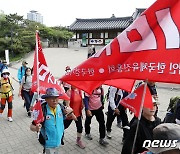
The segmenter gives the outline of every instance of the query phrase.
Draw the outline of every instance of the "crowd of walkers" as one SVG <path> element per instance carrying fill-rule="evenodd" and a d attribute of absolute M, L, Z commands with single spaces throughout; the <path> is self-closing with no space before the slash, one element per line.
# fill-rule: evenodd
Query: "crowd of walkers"
<path fill-rule="evenodd" d="M 171 103 L 168 109 L 165 119 L 158 118 L 158 108 L 159 102 L 155 82 L 148 82 L 147 84 L 152 96 L 153 104 L 153 109 L 143 107 L 142 114 L 140 121 L 134 116 L 130 121 L 127 114 L 128 110 L 118 102 L 130 94 L 124 90 L 111 86 L 108 88 L 108 98 L 105 100 L 105 93 L 103 87 L 101 86 L 93 90 L 92 94 L 88 94 L 73 86 L 62 81 L 61 85 L 70 99 L 69 101 L 63 101 L 63 103 L 59 103 L 59 92 L 54 88 L 48 87 L 45 94 L 41 94 L 41 98 L 44 121 L 40 123 L 36 123 L 33 121 L 30 127 L 32 131 L 38 132 L 39 136 L 39 142 L 44 146 L 44 153 L 49 154 L 58 154 L 60 145 L 66 145 L 63 139 L 67 134 L 63 131 L 68 128 L 73 121 L 75 122 L 77 131 L 76 144 L 83 150 L 86 146 L 82 139 L 83 129 L 84 126 L 84 132 L 86 140 L 93 140 L 93 134 L 91 131 L 91 122 L 94 115 L 99 125 L 99 145 L 106 147 L 112 139 L 112 123 L 117 116 L 118 121 L 118 125 L 122 125 L 123 133 L 122 142 L 123 146 L 121 154 L 142 153 L 164 153 L 168 152 L 169 154 L 179 152 L 177 146 L 169 149 L 167 148 L 161 149 L 157 152 L 157 148 L 152 148 L 144 147 L 144 141 L 157 139 L 170 140 L 178 139 L 177 144 L 180 144 L 180 97 L 171 98 Z M 32 70 L 26 61 L 22 61 L 22 66 L 18 69 L 18 73 L 19 91 L 18 96 L 24 100 L 24 107 L 26 108 L 27 116 L 32 117 L 32 109 L 37 100 L 37 93 L 31 93 L 32 81 Z M 13 122 L 12 114 L 13 88 L 9 70 L 5 64 L 1 62 L 0 64 L 1 69 L 0 98 L 0 117 L 1 117 L 7 101 L 8 105 L 8 121 Z M 108 111 L 104 115 L 104 103 L 108 103 L 108 107 L 105 111 Z M 83 111 L 85 111 L 85 124 L 82 120 Z M 65 69 L 67 74 L 71 69 L 68 65 Z M 140 82 L 135 88 L 139 87 L 144 82 Z M 171 122 L 169 122 L 170 116 L 172 115 Z M 136 136 L 136 142 L 133 141 Z M 136 131 L 138 125 L 138 131 Z"/>

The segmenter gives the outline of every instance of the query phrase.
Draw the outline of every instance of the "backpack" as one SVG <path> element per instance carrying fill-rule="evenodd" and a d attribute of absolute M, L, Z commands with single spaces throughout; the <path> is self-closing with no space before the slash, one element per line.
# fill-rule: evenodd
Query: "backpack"
<path fill-rule="evenodd" d="M 8 82 L 10 85 L 12 90 L 14 90 L 14 89 L 10 81 L 9 76 L 8 78 Z M 1 86 L 1 85 L 5 84 L 7 83 L 3 83 L 3 84 L 0 82 L 0 88 Z"/>
<path fill-rule="evenodd" d="M 44 118 L 44 121 L 41 123 L 42 127 L 44 126 L 46 118 L 47 113 L 47 109 L 46 106 L 47 102 L 43 102 L 45 103 L 41 104 L 43 114 Z M 40 130 L 38 138 L 39 143 L 43 146 L 45 145 L 45 139 L 42 134 Z M 65 108 L 62 104 L 58 103 L 58 106 L 59 104 L 63 114 L 65 115 L 64 111 L 65 109 Z"/>
<path fill-rule="evenodd" d="M 169 106 L 168 106 L 166 115 L 163 121 L 165 123 L 175 123 L 176 115 L 176 114 L 178 103 L 180 103 L 180 97 L 178 96 L 174 96 L 176 97 L 171 97 L 170 99 Z"/>

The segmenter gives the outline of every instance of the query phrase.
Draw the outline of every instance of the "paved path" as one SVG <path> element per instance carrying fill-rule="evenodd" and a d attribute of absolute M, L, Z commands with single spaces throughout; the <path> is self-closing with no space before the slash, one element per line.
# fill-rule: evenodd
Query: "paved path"
<path fill-rule="evenodd" d="M 37 134 L 30 131 L 29 126 L 32 120 L 26 116 L 26 112 L 23 106 L 23 101 L 17 96 L 18 88 L 18 83 L 14 81 L 13 85 L 15 90 L 15 97 L 13 101 L 13 117 L 14 121 L 12 123 L 8 122 L 6 117 L 7 111 L 7 105 L 2 118 L 0 118 L 0 154 L 37 154 L 42 153 L 42 148 L 37 140 Z M 91 133 L 93 137 L 93 141 L 89 141 L 84 138 L 84 132 L 83 135 L 83 140 L 86 145 L 86 149 L 81 149 L 75 145 L 76 135 L 76 129 L 74 121 L 69 128 L 65 132 L 65 145 L 61 147 L 62 154 L 68 153 L 75 154 L 83 153 L 92 154 L 99 154 L 104 153 L 115 154 L 119 154 L 121 150 L 122 146 L 121 142 L 122 138 L 122 129 L 116 127 L 116 122 L 115 120 L 112 129 L 112 139 L 107 141 L 109 141 L 109 145 L 105 148 L 99 145 L 98 141 L 99 135 L 98 130 L 98 126 L 97 122 L 94 116 L 91 126 L 92 126 Z M 63 75 L 65 66 L 69 65 L 72 68 L 76 66 L 86 59 L 87 53 L 87 48 L 80 48 L 75 50 L 73 49 L 59 49 L 43 49 L 49 68 L 55 77 L 59 77 Z M 168 104 L 169 98 L 172 96 L 180 95 L 179 89 L 179 85 L 159 84 L 158 85 L 159 100 L 161 104 L 159 108 L 159 116 L 163 119 Z M 19 68 L 22 62 L 13 64 L 10 70 L 12 76 L 16 77 L 17 72 L 17 68 Z M 29 62 L 29 66 L 32 66 L 33 60 L 33 54 L 31 54 L 25 59 Z M 106 102 L 105 111 L 107 110 L 107 104 Z M 175 89 L 171 90 L 171 87 L 175 87 Z M 107 88 L 105 85 L 105 91 Z M 128 117 L 131 118 L 131 116 Z M 84 118 L 83 121 L 84 124 Z"/>

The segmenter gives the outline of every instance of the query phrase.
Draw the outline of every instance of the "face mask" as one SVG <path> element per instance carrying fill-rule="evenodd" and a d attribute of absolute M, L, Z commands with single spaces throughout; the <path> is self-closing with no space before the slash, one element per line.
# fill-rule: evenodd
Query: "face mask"
<path fill-rule="evenodd" d="M 31 72 L 29 72 L 25 73 L 29 76 L 31 75 Z"/>
<path fill-rule="evenodd" d="M 70 70 L 65 71 L 68 73 L 69 73 L 72 71 Z"/>
<path fill-rule="evenodd" d="M 3 78 L 7 79 L 5 78 L 8 78 L 8 76 L 9 75 L 5 74 L 4 73 Z"/>

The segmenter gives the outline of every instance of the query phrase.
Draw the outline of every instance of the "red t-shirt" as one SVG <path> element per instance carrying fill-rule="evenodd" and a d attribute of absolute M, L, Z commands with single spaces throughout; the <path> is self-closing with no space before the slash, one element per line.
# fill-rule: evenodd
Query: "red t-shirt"
<path fill-rule="evenodd" d="M 73 114 L 74 113 L 76 117 L 78 117 L 82 115 L 82 92 L 80 90 L 76 89 L 72 89 L 67 92 L 70 97 L 70 106 L 73 110 Z"/>

